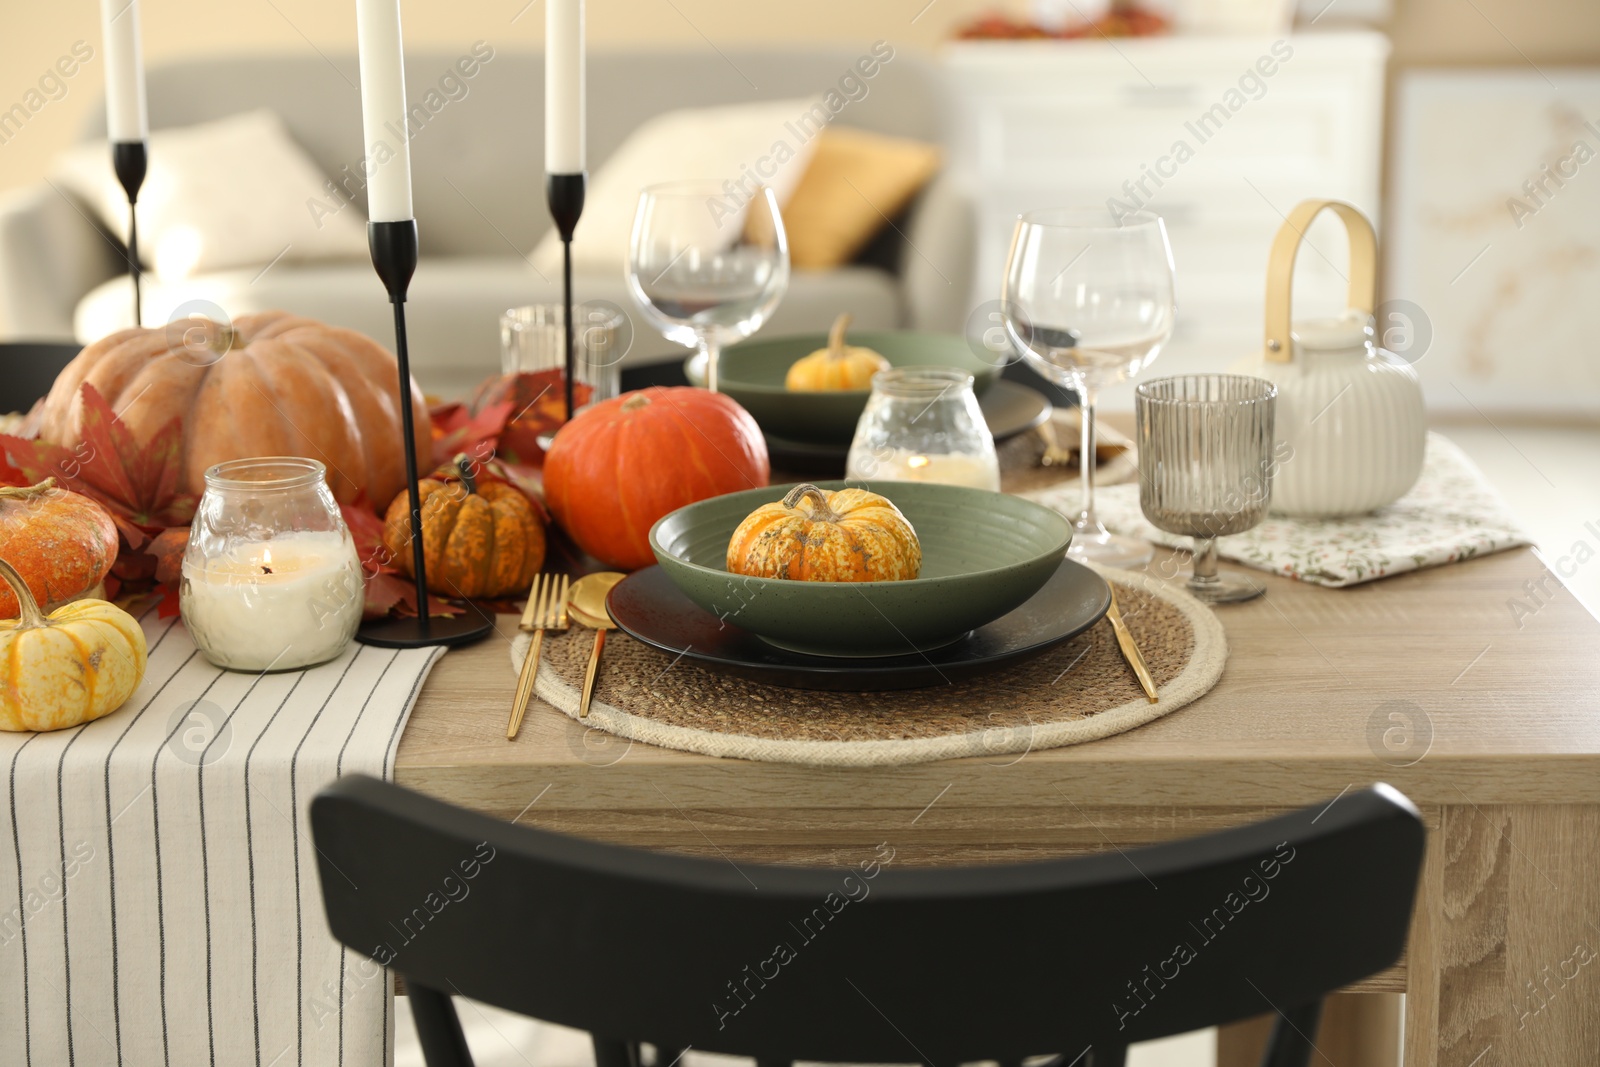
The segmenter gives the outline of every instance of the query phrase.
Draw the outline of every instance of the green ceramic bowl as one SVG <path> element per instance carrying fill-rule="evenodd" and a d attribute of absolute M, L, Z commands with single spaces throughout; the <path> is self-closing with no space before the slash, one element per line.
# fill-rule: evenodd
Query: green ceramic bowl
<path fill-rule="evenodd" d="M 816 333 L 752 341 L 729 347 L 720 354 L 719 389 L 737 401 L 751 413 L 764 432 L 780 438 L 811 443 L 849 444 L 871 390 L 833 391 L 787 391 L 783 382 L 791 364 L 828 343 L 827 334 Z M 893 366 L 932 365 L 958 368 L 973 374 L 979 396 L 999 377 L 999 368 L 976 355 L 962 335 L 901 331 L 849 332 L 846 343 L 879 351 Z M 705 386 L 704 358 L 697 354 L 684 363 L 685 374 L 696 386 Z"/>
<path fill-rule="evenodd" d="M 727 545 L 738 524 L 759 505 L 781 499 L 791 486 L 776 486 L 724 495 L 681 508 L 660 519 L 649 532 L 653 551 L 668 576 L 697 605 L 781 648 L 816 655 L 854 657 L 901 655 L 940 647 L 1013 610 L 1034 595 L 1059 568 L 1073 533 L 1069 521 L 1053 510 L 1015 496 L 961 487 L 909 482 L 875 483 L 875 487 L 898 506 L 917 532 L 923 551 L 922 575 L 913 580 L 857 583 L 806 582 L 730 575 L 725 568 Z M 835 490 L 857 483 L 818 482 L 823 489 Z"/>

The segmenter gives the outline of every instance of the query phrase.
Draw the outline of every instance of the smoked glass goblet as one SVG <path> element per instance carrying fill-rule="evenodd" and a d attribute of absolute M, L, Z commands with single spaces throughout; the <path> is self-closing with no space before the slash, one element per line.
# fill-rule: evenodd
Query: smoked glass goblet
<path fill-rule="evenodd" d="M 1135 392 L 1136 433 L 1140 478 L 1140 502 L 1145 518 L 1162 531 L 1194 537 L 1193 572 L 1187 587 L 1198 598 L 1213 603 L 1247 600 L 1262 594 L 1265 589 L 1238 572 L 1217 570 L 1216 538 L 1250 530 L 1264 519 L 1271 500 L 1276 386 L 1263 379 L 1240 375 L 1198 374 L 1160 378 L 1139 384 Z"/>

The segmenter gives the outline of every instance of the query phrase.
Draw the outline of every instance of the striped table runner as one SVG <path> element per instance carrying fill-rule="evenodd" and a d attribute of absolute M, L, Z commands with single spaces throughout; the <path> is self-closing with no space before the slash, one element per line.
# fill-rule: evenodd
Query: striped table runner
<path fill-rule="evenodd" d="M 177 619 L 157 620 L 152 612 L 141 620 L 151 651 L 145 682 L 122 710 L 84 727 L 41 734 L 0 734 L 0 1063 L 10 1067 L 98 1065 L 375 1065 L 389 1062 L 393 1029 L 390 976 L 374 963 L 335 944 L 327 930 L 306 814 L 310 797 L 339 775 L 358 772 L 389 778 L 401 730 L 440 648 L 400 651 L 355 645 L 336 661 L 308 670 L 269 674 L 224 673 L 204 660 Z"/>

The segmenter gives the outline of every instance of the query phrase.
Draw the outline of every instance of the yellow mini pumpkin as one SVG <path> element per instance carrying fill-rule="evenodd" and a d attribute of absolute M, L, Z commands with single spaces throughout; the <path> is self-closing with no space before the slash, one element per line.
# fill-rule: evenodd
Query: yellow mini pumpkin
<path fill-rule="evenodd" d="M 0 731 L 40 731 L 67 728 L 102 717 L 118 709 L 140 685 L 146 669 L 147 643 L 139 623 L 127 612 L 103 600 L 80 600 L 64 605 L 45 617 L 18 571 L 0 559 L 0 576 L 20 602 L 20 618 L 0 620 Z"/>
<path fill-rule="evenodd" d="M 917 535 L 908 520 L 889 500 L 875 493 L 853 488 L 829 493 L 810 483 L 797 486 L 780 501 L 760 506 L 741 523 L 730 540 L 727 556 L 727 571 L 753 577 L 832 582 L 890 581 L 917 578 L 923 557 Z"/>
<path fill-rule="evenodd" d="M 828 347 L 817 350 L 795 362 L 788 370 L 785 381 L 785 388 L 792 391 L 845 391 L 870 389 L 874 374 L 890 368 L 890 362 L 876 350 L 860 346 L 849 346 L 844 343 L 845 333 L 851 320 L 850 314 L 840 314 L 830 330 Z"/>

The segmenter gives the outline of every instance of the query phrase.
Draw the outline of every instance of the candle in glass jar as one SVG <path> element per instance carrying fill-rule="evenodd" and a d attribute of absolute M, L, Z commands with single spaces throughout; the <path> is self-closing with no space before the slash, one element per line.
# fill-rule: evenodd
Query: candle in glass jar
<path fill-rule="evenodd" d="M 999 464 L 993 455 L 981 456 L 962 454 L 930 454 L 895 448 L 875 457 L 872 472 L 850 473 L 849 477 L 867 480 L 913 481 L 955 485 L 994 491 L 1000 490 Z"/>
<path fill-rule="evenodd" d="M 240 670 L 282 670 L 314 665 L 337 657 L 350 644 L 362 616 L 364 584 L 353 540 L 343 530 L 284 533 L 267 540 L 238 544 L 219 557 L 184 561 L 180 598 L 181 615 L 197 646 L 216 666 Z"/>

